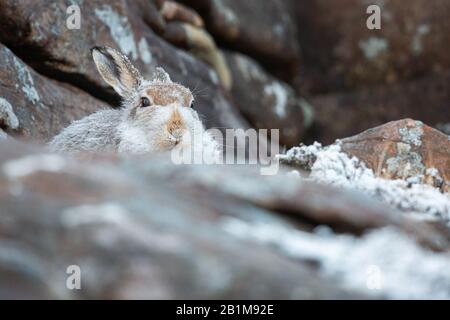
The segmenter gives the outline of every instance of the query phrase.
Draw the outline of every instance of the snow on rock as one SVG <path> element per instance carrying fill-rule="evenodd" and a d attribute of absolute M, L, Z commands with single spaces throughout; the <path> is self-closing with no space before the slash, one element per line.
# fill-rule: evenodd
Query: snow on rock
<path fill-rule="evenodd" d="M 365 164 L 355 157 L 350 158 L 347 154 L 341 151 L 340 142 L 336 143 L 327 147 L 323 147 L 317 142 L 310 146 L 294 147 L 285 154 L 279 156 L 281 163 L 292 164 L 304 169 L 311 170 L 308 178 L 318 182 L 361 191 L 370 195 L 379 200 L 405 212 L 422 214 L 422 217 L 432 219 L 441 219 L 450 224 L 450 195 L 442 193 L 437 189 L 423 183 L 424 176 L 420 175 L 406 180 L 389 180 L 377 177 L 371 169 L 367 168 Z M 428 168 L 426 173 L 434 179 L 441 179 L 434 168 Z"/>
<path fill-rule="evenodd" d="M 313 142 L 315 143 L 309 146 L 303 145 L 300 147 L 295 147 L 290 149 L 283 155 L 278 155 L 277 158 L 283 163 L 293 164 L 306 170 L 310 170 L 317 158 L 316 154 L 322 149 L 322 145 L 317 142 Z"/>
<path fill-rule="evenodd" d="M 324 276 L 339 279 L 345 287 L 358 290 L 375 297 L 385 297 L 393 299 L 450 299 L 450 274 L 447 270 L 450 263 L 450 255 L 443 253 L 439 254 L 425 250 L 406 235 L 391 227 L 371 231 L 360 238 L 348 235 L 338 235 L 326 227 L 320 226 L 321 230 L 311 233 L 300 231 L 286 225 L 260 222 L 247 222 L 234 218 L 228 218 L 223 221 L 223 228 L 234 236 L 274 247 L 282 253 L 296 259 L 313 261 L 319 263 L 319 270 Z"/>

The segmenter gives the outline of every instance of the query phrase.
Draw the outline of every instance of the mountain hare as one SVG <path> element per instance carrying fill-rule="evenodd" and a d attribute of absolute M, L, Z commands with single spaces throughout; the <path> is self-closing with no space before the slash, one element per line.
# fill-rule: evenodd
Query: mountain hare
<path fill-rule="evenodd" d="M 138 71 L 124 55 L 109 47 L 96 47 L 92 49 L 93 59 L 101 76 L 123 99 L 123 105 L 121 109 L 115 110 L 101 110 L 73 123 L 66 128 L 49 143 L 50 147 L 56 151 L 74 152 L 81 151 L 110 151 L 124 153 L 140 154 L 155 151 L 164 151 L 178 149 L 189 150 L 192 154 L 200 152 L 207 157 L 217 158 L 219 153 L 217 144 L 211 136 L 205 131 L 196 111 L 192 108 L 193 96 L 189 89 L 179 84 L 172 82 L 168 74 L 161 68 L 156 68 L 151 80 L 144 80 Z"/>

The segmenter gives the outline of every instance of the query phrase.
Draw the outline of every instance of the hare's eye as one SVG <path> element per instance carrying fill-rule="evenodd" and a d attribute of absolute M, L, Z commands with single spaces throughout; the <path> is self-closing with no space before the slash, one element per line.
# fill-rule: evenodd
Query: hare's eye
<path fill-rule="evenodd" d="M 150 102 L 150 100 L 146 97 L 142 97 L 141 100 L 141 107 L 147 107 L 151 105 Z"/>
<path fill-rule="evenodd" d="M 194 102 L 191 102 L 190 107 L 191 108 L 195 107 L 194 106 Z"/>

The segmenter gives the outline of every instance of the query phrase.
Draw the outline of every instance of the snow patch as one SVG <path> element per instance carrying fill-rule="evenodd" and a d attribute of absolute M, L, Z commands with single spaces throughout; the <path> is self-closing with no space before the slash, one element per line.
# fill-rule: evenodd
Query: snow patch
<path fill-rule="evenodd" d="M 388 180 L 376 177 L 373 171 L 367 168 L 365 164 L 355 157 L 351 158 L 343 152 L 342 153 L 339 141 L 337 143 L 323 148 L 319 143 L 315 143 L 311 146 L 303 146 L 291 148 L 285 155 L 278 156 L 281 162 L 295 165 L 312 172 L 308 178 L 318 182 L 361 191 L 393 207 L 408 213 L 419 214 L 430 219 L 441 219 L 448 223 L 450 222 L 450 195 L 442 193 L 437 189 L 423 183 L 423 175 L 417 175 L 417 179 L 399 180 Z M 427 172 L 424 167 L 424 173 L 429 174 L 437 173 L 432 169 Z"/>
<path fill-rule="evenodd" d="M 276 156 L 282 163 L 286 163 L 291 164 L 306 170 L 311 170 L 314 163 L 317 159 L 317 153 L 322 150 L 322 146 L 319 142 L 315 142 L 309 146 L 303 145 L 299 147 L 295 147 L 288 150 L 285 154 Z"/>

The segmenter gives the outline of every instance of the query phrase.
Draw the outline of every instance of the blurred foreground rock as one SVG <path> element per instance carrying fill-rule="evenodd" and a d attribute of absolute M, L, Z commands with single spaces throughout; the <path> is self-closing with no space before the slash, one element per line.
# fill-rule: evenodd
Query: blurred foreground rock
<path fill-rule="evenodd" d="M 358 234 L 366 230 L 390 225 L 400 234 L 413 236 L 427 247 L 431 245 L 441 251 L 448 247 L 447 234 L 426 224 L 403 218 L 399 213 L 358 193 L 342 190 L 288 177 L 283 173 L 270 177 L 261 176 L 256 167 L 216 166 L 174 166 L 165 155 L 139 159 L 120 159 L 104 156 L 92 161 L 81 161 L 50 154 L 39 147 L 31 147 L 10 141 L 0 144 L 0 267 L 0 298 L 280 298 L 362 298 L 371 292 L 345 288 L 337 277 L 323 275 L 316 266 L 303 259 L 296 259 L 264 242 L 244 238 L 241 232 L 248 225 L 255 225 L 254 231 L 266 224 L 287 234 L 298 232 L 307 235 L 318 223 L 349 230 Z M 66 270 L 69 265 L 80 265 L 82 276 L 82 290 L 69 291 L 66 287 Z"/>

